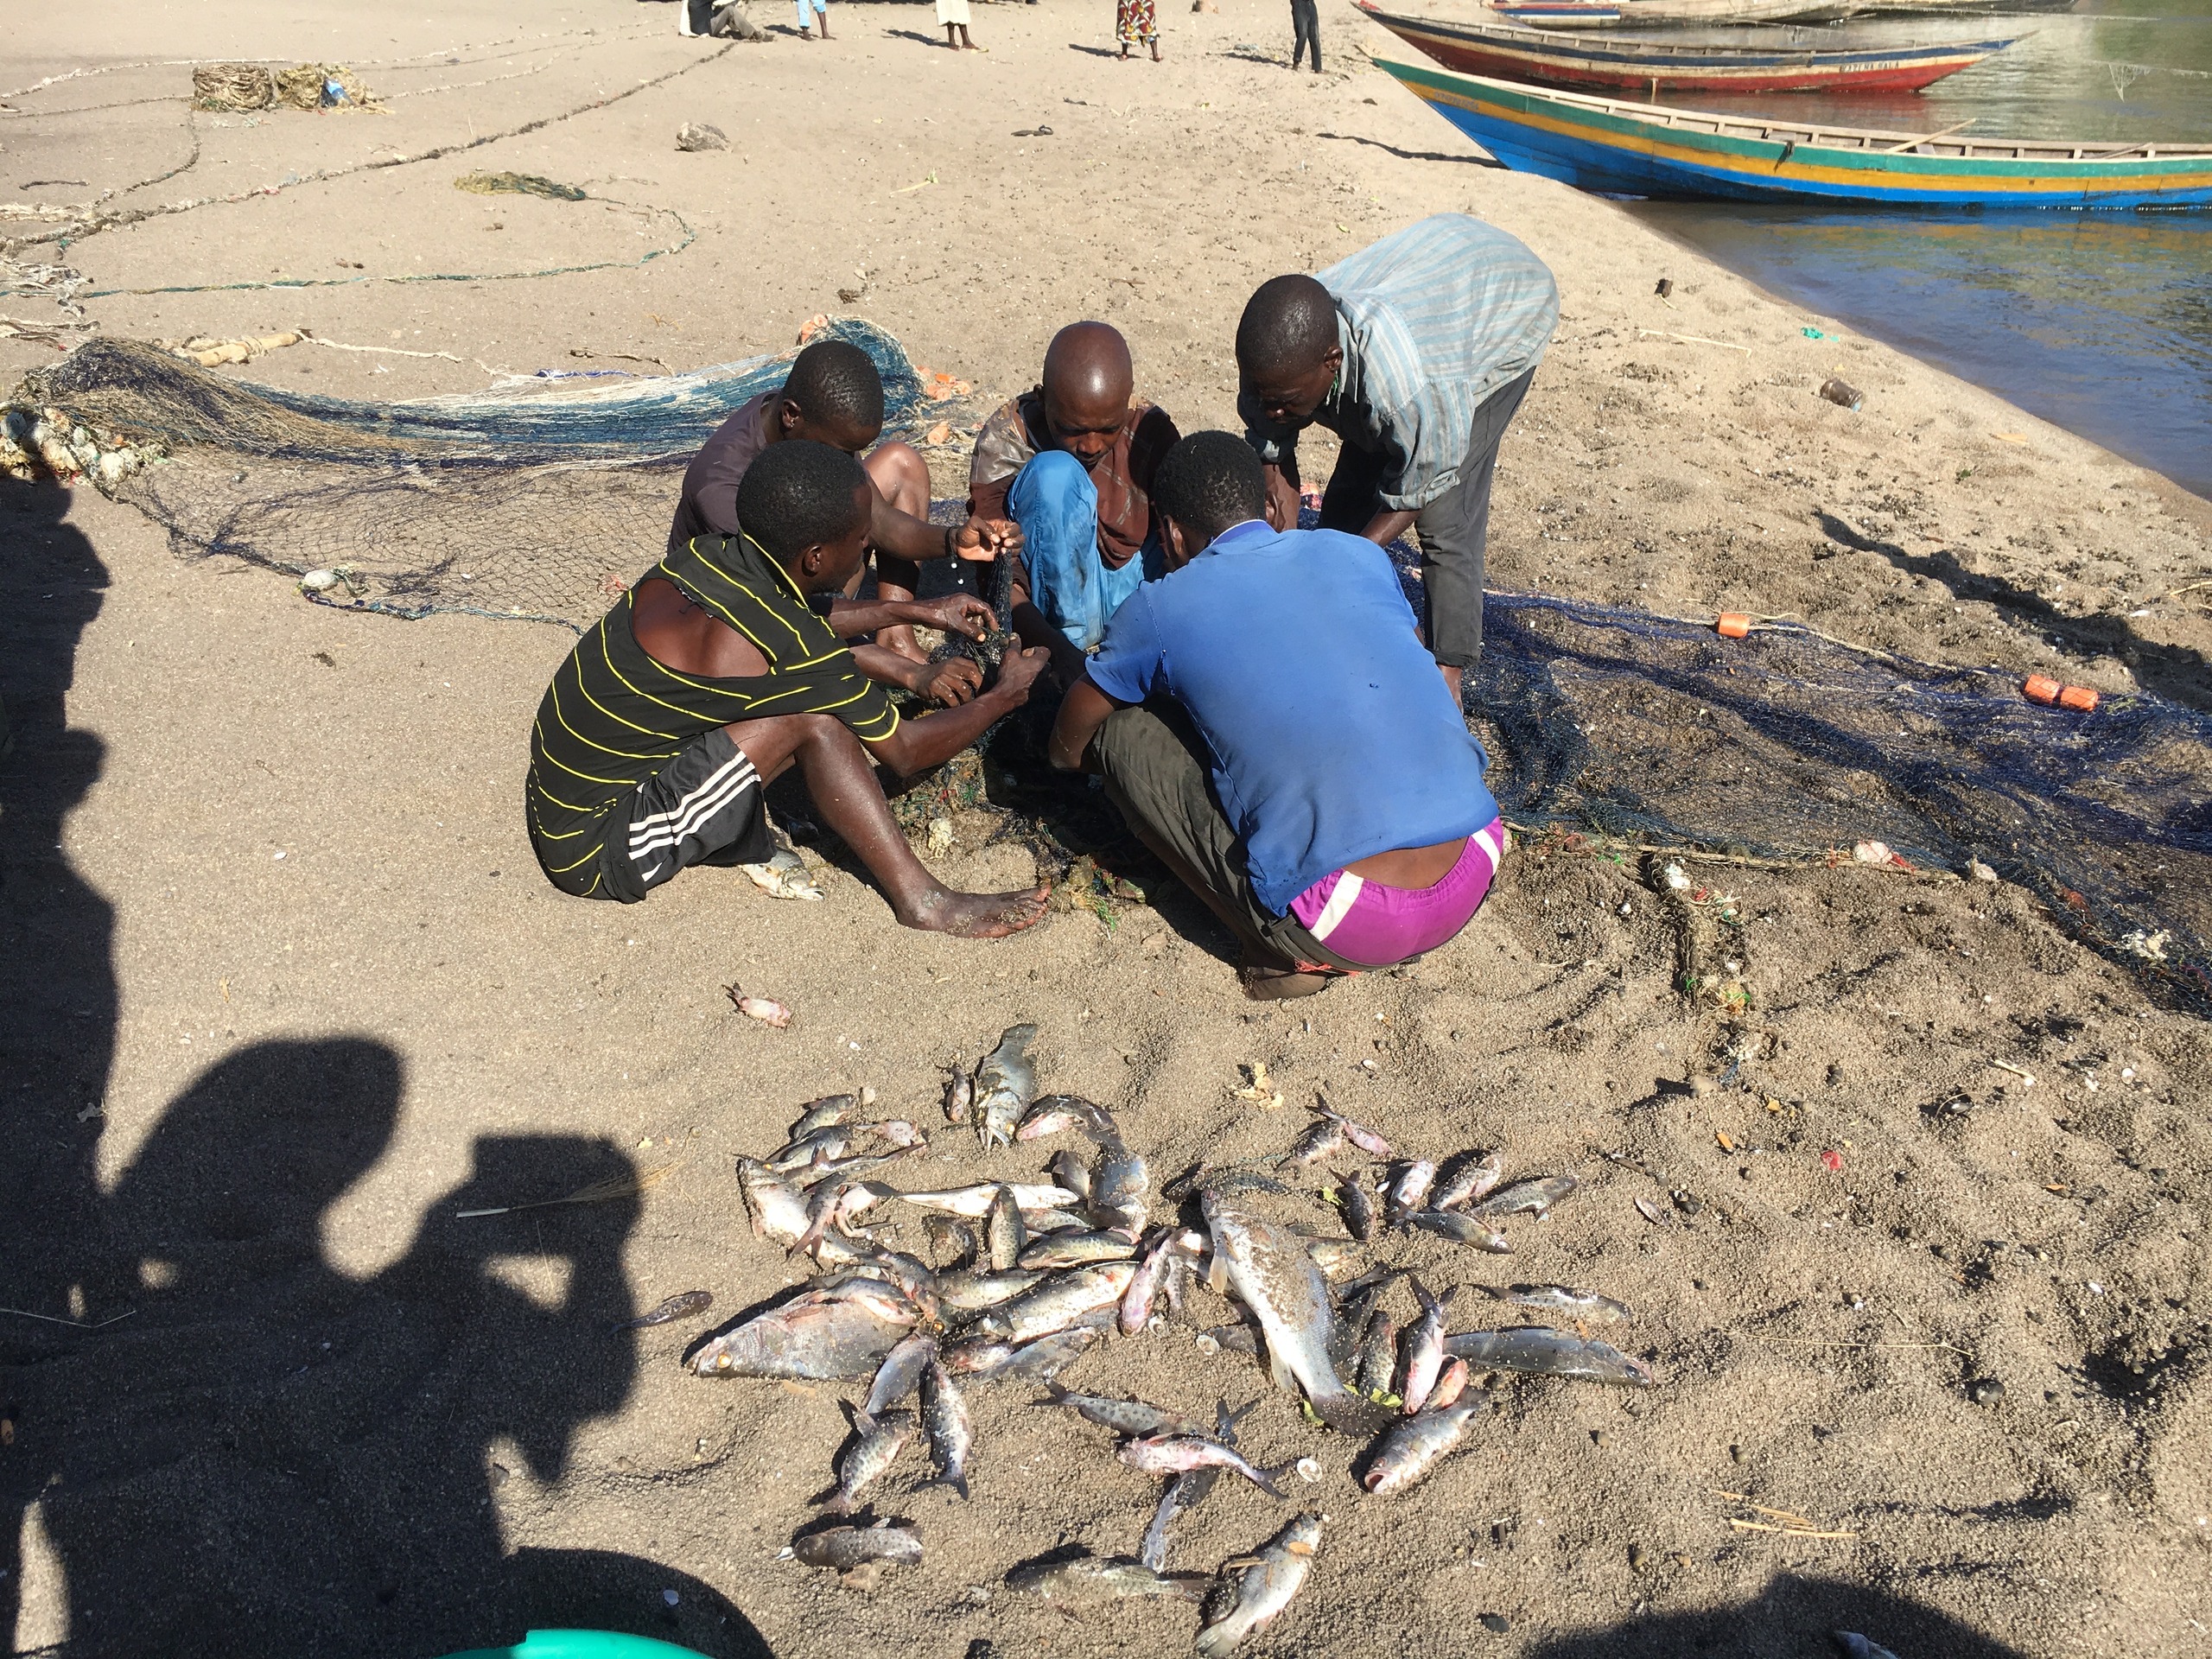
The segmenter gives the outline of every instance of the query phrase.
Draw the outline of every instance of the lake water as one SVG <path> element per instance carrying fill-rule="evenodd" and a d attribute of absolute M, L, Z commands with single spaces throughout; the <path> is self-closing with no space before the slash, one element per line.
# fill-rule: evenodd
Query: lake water
<path fill-rule="evenodd" d="M 1647 222 L 1781 295 L 1945 368 L 2204 494 L 2212 496 L 2212 213 L 1909 213 L 1764 207 L 1742 204 L 1639 202 L 1630 205 Z M 1669 39 L 1749 41 L 1779 34 L 1828 45 L 2019 37 L 2012 48 L 1918 94 L 1686 99 L 1675 101 L 1859 127 L 1933 133 L 1971 118 L 1973 136 L 2212 143 L 2212 0 L 2084 0 L 2071 15 L 1856 20 L 1831 27 L 1672 33 Z"/>

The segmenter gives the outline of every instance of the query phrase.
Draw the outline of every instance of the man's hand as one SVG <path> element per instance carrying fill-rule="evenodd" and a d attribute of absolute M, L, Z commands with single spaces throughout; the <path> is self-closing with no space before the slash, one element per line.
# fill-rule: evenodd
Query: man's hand
<path fill-rule="evenodd" d="M 991 563 L 1004 555 L 1019 556 L 1025 543 L 1020 527 L 1011 519 L 996 519 L 975 517 L 952 532 L 950 542 L 950 551 L 959 558 L 971 562 Z"/>
<path fill-rule="evenodd" d="M 906 605 L 907 620 L 917 625 L 934 627 L 973 639 L 980 637 L 995 625 L 995 616 L 988 602 L 975 594 L 957 594 L 935 601 Z"/>
<path fill-rule="evenodd" d="M 911 690 L 943 708 L 954 708 L 970 702 L 982 687 L 981 668 L 970 659 L 954 657 L 941 663 L 918 664 L 910 686 Z"/>
<path fill-rule="evenodd" d="M 1379 546 L 1385 547 L 1405 534 L 1417 521 L 1418 515 L 1411 511 L 1386 511 L 1376 515 L 1359 533 Z"/>
<path fill-rule="evenodd" d="M 1297 529 L 1301 502 L 1300 492 L 1278 466 L 1269 465 L 1263 469 L 1267 487 L 1266 522 L 1277 531 L 1287 531 Z"/>
<path fill-rule="evenodd" d="M 1007 656 L 1001 663 L 995 691 L 1006 694 L 1012 706 L 1020 706 L 1027 701 L 1032 685 L 1050 663 L 1051 652 L 1039 646 Z"/>

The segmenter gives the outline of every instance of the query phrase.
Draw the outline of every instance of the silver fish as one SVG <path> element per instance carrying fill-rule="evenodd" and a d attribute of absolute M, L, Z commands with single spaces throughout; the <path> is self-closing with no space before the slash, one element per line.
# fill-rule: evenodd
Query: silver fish
<path fill-rule="evenodd" d="M 1430 1207 L 1438 1210 L 1453 1210 L 1486 1197 L 1503 1180 L 1503 1170 L 1502 1154 L 1495 1152 L 1459 1166 L 1432 1199 Z"/>
<path fill-rule="evenodd" d="M 956 1071 L 949 1080 L 944 1095 L 944 1109 L 948 1121 L 956 1126 L 965 1126 L 972 1121 L 973 1088 L 971 1080 L 966 1071 Z"/>
<path fill-rule="evenodd" d="M 940 1472 L 933 1484 L 950 1484 L 964 1501 L 969 1495 L 965 1470 L 974 1441 L 971 1421 L 967 1404 L 944 1366 L 932 1356 L 927 1369 L 928 1385 L 924 1405 L 931 1451 Z"/>
<path fill-rule="evenodd" d="M 975 1116 L 983 1148 L 1010 1145 L 1014 1129 L 1035 1093 L 1034 1071 L 1025 1052 L 1037 1033 L 1034 1025 L 1021 1024 L 1006 1030 L 997 1048 L 981 1062 L 975 1075 Z"/>
<path fill-rule="evenodd" d="M 1584 1322 L 1611 1323 L 1631 1317 L 1628 1306 L 1599 1294 L 1554 1285 L 1518 1284 L 1509 1287 L 1483 1286 L 1478 1287 L 1497 1300 L 1567 1315 Z"/>
<path fill-rule="evenodd" d="M 1103 1148 L 1094 1178 L 1089 1208 L 1103 1224 L 1121 1227 L 1134 1234 L 1141 1230 L 1147 1219 L 1146 1198 L 1150 1186 L 1147 1161 L 1138 1154 L 1117 1143 Z"/>
<path fill-rule="evenodd" d="M 786 1139 L 794 1144 L 821 1129 L 845 1123 L 861 1109 L 857 1094 L 847 1093 L 822 1097 L 808 1104 L 791 1127 Z"/>
<path fill-rule="evenodd" d="M 1376 1398 L 1395 1395 L 1398 1352 L 1398 1328 L 1387 1314 L 1378 1310 L 1370 1320 L 1359 1351 L 1356 1376 L 1360 1391 Z"/>
<path fill-rule="evenodd" d="M 1420 1480 L 1440 1459 L 1459 1445 L 1468 1422 L 1487 1408 L 1487 1395 L 1478 1393 L 1447 1408 L 1409 1416 L 1383 1435 L 1362 1482 L 1368 1491 L 1381 1497 L 1403 1491 Z"/>
<path fill-rule="evenodd" d="M 1402 1391 L 1404 1413 L 1408 1415 L 1417 1413 L 1426 1402 L 1443 1367 L 1447 1306 L 1458 1287 L 1448 1287 L 1441 1301 L 1429 1294 L 1417 1277 L 1410 1282 L 1422 1310 L 1421 1317 L 1405 1336 L 1405 1379 Z"/>
<path fill-rule="evenodd" d="M 805 1204 L 798 1185 L 778 1177 L 763 1161 L 749 1157 L 741 1157 L 736 1163 L 741 1191 L 749 1212 L 753 1233 L 790 1249 L 807 1229 L 809 1221 Z"/>
<path fill-rule="evenodd" d="M 1271 1376 L 1279 1389 L 1302 1388 L 1315 1412 L 1325 1422 L 1350 1425 L 1362 1420 L 1329 1358 L 1334 1321 L 1325 1279 L 1298 1239 L 1219 1193 L 1209 1190 L 1202 1200 L 1217 1262 L 1238 1300 L 1253 1313 L 1264 1332 Z"/>
<path fill-rule="evenodd" d="M 1087 1313 L 1116 1307 L 1136 1271 L 1135 1263 L 1126 1261 L 1090 1265 L 1062 1273 L 1010 1303 L 987 1313 L 978 1323 L 978 1330 L 1020 1344 L 1062 1330 Z"/>
<path fill-rule="evenodd" d="M 1230 1471 L 1246 1478 L 1273 1497 L 1283 1497 L 1278 1481 L 1295 1466 L 1295 1459 L 1270 1471 L 1255 1466 L 1236 1449 L 1206 1434 L 1136 1439 L 1125 1443 L 1118 1453 L 1121 1461 L 1140 1472 L 1153 1475 L 1179 1474 L 1199 1468 L 1214 1467 Z"/>
<path fill-rule="evenodd" d="M 1082 1231 L 1050 1235 L 1030 1243 L 1017 1259 L 1020 1268 L 1053 1269 L 1079 1266 L 1098 1262 L 1128 1260 L 1135 1255 L 1135 1245 L 1115 1233 Z"/>
<path fill-rule="evenodd" d="M 871 1527 L 840 1527 L 804 1535 L 792 1541 L 793 1556 L 804 1566 L 845 1573 L 866 1566 L 918 1566 L 922 1560 L 922 1543 L 918 1533 L 886 1521 Z"/>
<path fill-rule="evenodd" d="M 1001 1185 L 1012 1193 L 1018 1207 L 1025 1211 L 1046 1211 L 1077 1204 L 1077 1195 L 1058 1185 L 985 1182 L 962 1188 L 902 1192 L 899 1196 L 907 1203 L 923 1209 L 945 1212 L 973 1219 L 984 1216 Z"/>
<path fill-rule="evenodd" d="M 1207 1436 L 1208 1425 L 1174 1410 L 1136 1400 L 1072 1393 L 1055 1384 L 1050 1385 L 1047 1399 L 1033 1402 L 1037 1407 L 1070 1408 L 1088 1421 L 1128 1437 L 1140 1438 Z"/>
<path fill-rule="evenodd" d="M 985 1217 L 984 1236 L 988 1259 L 993 1270 L 1004 1273 L 1015 1268 L 1028 1239 L 1020 1209 L 1010 1189 L 1001 1186 L 995 1196 Z"/>
<path fill-rule="evenodd" d="M 693 1357 L 691 1370 L 703 1376 L 759 1376 L 823 1380 L 868 1377 L 915 1320 L 915 1313 L 903 1299 L 888 1293 L 880 1298 L 800 1296 L 709 1341 Z"/>
<path fill-rule="evenodd" d="M 934 1337 L 918 1332 L 905 1338 L 893 1347 L 877 1370 L 862 1408 L 868 1415 L 877 1418 L 907 1398 L 918 1386 L 923 1376 L 935 1359 L 938 1345 Z"/>
<path fill-rule="evenodd" d="M 713 1305 L 713 1293 L 703 1290 L 694 1290 L 671 1295 L 646 1313 L 616 1324 L 611 1329 L 620 1332 L 657 1325 L 702 1313 Z"/>
<path fill-rule="evenodd" d="M 1432 1414 L 1444 1410 L 1457 1403 L 1468 1386 L 1471 1374 L 1466 1361 L 1453 1356 L 1444 1367 L 1423 1408 L 1424 1412 Z"/>
<path fill-rule="evenodd" d="M 1002 1379 L 1049 1382 L 1090 1346 L 1104 1339 L 1110 1327 L 1111 1313 L 1109 1310 L 1087 1314 L 1071 1326 L 1016 1348 L 1008 1361 L 995 1375 Z"/>
<path fill-rule="evenodd" d="M 941 1269 L 959 1269 L 972 1263 L 980 1246 L 975 1230 L 962 1219 L 934 1212 L 925 1217 L 923 1228 Z"/>
<path fill-rule="evenodd" d="M 1310 1166 L 1336 1154 L 1346 1144 L 1342 1122 L 1325 1116 L 1318 1120 L 1307 1128 L 1294 1148 L 1291 1160 L 1298 1164 Z"/>
<path fill-rule="evenodd" d="M 850 1516 L 859 1506 L 860 1494 L 890 1467 L 917 1430 L 918 1420 L 912 1411 L 894 1410 L 875 1419 L 857 1409 L 854 1414 L 854 1427 L 859 1437 L 840 1464 L 838 1483 L 834 1493 L 824 1501 L 832 1513 Z"/>
<path fill-rule="evenodd" d="M 1581 1338 L 1545 1327 L 1520 1327 L 1505 1330 L 1461 1333 L 1446 1338 L 1446 1351 L 1466 1359 L 1476 1369 L 1490 1369 L 1639 1388 L 1655 1387 L 1656 1380 L 1648 1365 L 1599 1340 Z"/>
<path fill-rule="evenodd" d="M 1233 1352 L 1257 1357 L 1260 1351 L 1258 1334 L 1251 1325 L 1239 1322 L 1211 1327 L 1198 1333 L 1195 1344 L 1203 1353 Z"/>
<path fill-rule="evenodd" d="M 1357 1171 L 1351 1175 L 1336 1175 L 1338 1197 L 1349 1230 L 1354 1237 L 1363 1242 L 1372 1239 L 1376 1230 L 1377 1214 L 1372 1192 L 1367 1185 L 1364 1174 Z"/>
<path fill-rule="evenodd" d="M 1057 1605 L 1075 1606 L 1134 1598 L 1198 1600 L 1204 1593 L 1205 1579 L 1193 1575 L 1166 1575 L 1141 1562 L 1084 1556 L 1054 1562 L 1026 1564 L 1009 1571 L 1005 1583 L 1015 1593 L 1037 1596 Z"/>
<path fill-rule="evenodd" d="M 868 1192 L 869 1183 L 841 1179 L 820 1183 L 810 1192 L 807 1206 L 808 1227 L 791 1248 L 793 1253 L 813 1250 L 834 1225 L 841 1228 L 845 1221 L 854 1219 L 877 1200 Z"/>
<path fill-rule="evenodd" d="M 1422 1209 L 1436 1175 L 1436 1164 L 1425 1159 L 1414 1160 L 1406 1166 L 1391 1188 L 1389 1195 L 1389 1216 L 1394 1223 L 1402 1224 L 1407 1215 Z"/>
<path fill-rule="evenodd" d="M 1018 1268 L 1004 1273 L 983 1269 L 961 1271 L 942 1275 L 938 1281 L 939 1294 L 944 1306 L 966 1313 L 998 1306 L 1033 1289 L 1044 1281 L 1046 1274 L 1039 1271 Z"/>
<path fill-rule="evenodd" d="M 1073 1128 L 1101 1145 L 1115 1143 L 1121 1140 L 1117 1124 L 1107 1109 L 1082 1096 L 1065 1094 L 1045 1096 L 1034 1102 L 1021 1120 L 1015 1132 L 1015 1140 L 1027 1141 Z"/>
<path fill-rule="evenodd" d="M 1376 1132 L 1336 1112 L 1325 1099 L 1318 1099 L 1317 1109 L 1325 1119 L 1338 1124 L 1352 1144 L 1376 1158 L 1387 1159 L 1393 1155 L 1393 1149 L 1389 1142 Z"/>
<path fill-rule="evenodd" d="M 926 1324 L 936 1321 L 939 1298 L 937 1275 L 916 1257 L 896 1250 L 877 1249 L 870 1258 L 874 1271 L 892 1285 L 916 1308 L 920 1322 Z"/>
<path fill-rule="evenodd" d="M 785 1175 L 804 1170 L 819 1162 L 841 1157 L 852 1144 L 855 1133 L 844 1124 L 835 1124 L 818 1128 L 796 1140 L 765 1160 L 770 1171 Z"/>
<path fill-rule="evenodd" d="M 1122 1300 L 1118 1324 L 1124 1336 L 1139 1335 L 1148 1322 L 1154 1298 L 1170 1261 L 1171 1230 L 1161 1231 L 1140 1262 L 1139 1267 Z"/>
<path fill-rule="evenodd" d="M 1224 1564 L 1222 1590 L 1208 1608 L 1209 1623 L 1197 1637 L 1196 1650 L 1201 1659 L 1221 1659 L 1245 1638 L 1265 1626 L 1285 1609 L 1305 1583 L 1320 1541 L 1321 1517 L 1308 1511 L 1297 1516 L 1254 1555 Z"/>
<path fill-rule="evenodd" d="M 1570 1173 L 1514 1183 L 1469 1208 L 1465 1213 L 1477 1217 L 1495 1217 L 1528 1212 L 1541 1218 L 1557 1201 L 1576 1191 L 1580 1182 Z"/>
<path fill-rule="evenodd" d="M 1078 1202 L 1087 1202 L 1090 1196 L 1092 1177 L 1090 1166 L 1077 1152 L 1070 1147 L 1056 1154 L 1046 1171 L 1058 1185 L 1073 1194 Z"/>
<path fill-rule="evenodd" d="M 1469 1247 L 1493 1254 L 1511 1254 L 1511 1244 L 1504 1235 L 1484 1224 L 1471 1211 L 1415 1211 L 1403 1217 L 1406 1225 L 1428 1231 Z"/>
<path fill-rule="evenodd" d="M 1174 1520 L 1202 1502 L 1209 1495 L 1220 1477 L 1219 1468 L 1205 1467 L 1189 1471 L 1177 1476 L 1166 1487 L 1145 1535 L 1140 1551 L 1140 1560 L 1156 1572 L 1164 1572 L 1167 1557 L 1168 1530 Z"/>

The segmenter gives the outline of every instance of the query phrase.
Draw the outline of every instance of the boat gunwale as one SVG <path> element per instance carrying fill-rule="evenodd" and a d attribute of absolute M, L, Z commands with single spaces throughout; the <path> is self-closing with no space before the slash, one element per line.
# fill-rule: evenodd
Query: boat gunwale
<path fill-rule="evenodd" d="M 1405 39 L 1394 24 L 1465 42 L 1596 62 L 1633 61 L 1643 54 L 1663 55 L 1670 67 L 1706 69 L 1725 67 L 1749 68 L 1812 67 L 1866 60 L 1904 64 L 1973 52 L 1986 57 L 2010 48 L 2024 37 L 1889 48 L 1785 47 L 1781 48 L 1727 44 L 1676 47 L 1663 41 L 1607 38 L 1592 41 L 1506 26 L 1413 17 L 1387 11 L 1366 0 L 1354 0 L 1357 9 L 1379 26 Z"/>

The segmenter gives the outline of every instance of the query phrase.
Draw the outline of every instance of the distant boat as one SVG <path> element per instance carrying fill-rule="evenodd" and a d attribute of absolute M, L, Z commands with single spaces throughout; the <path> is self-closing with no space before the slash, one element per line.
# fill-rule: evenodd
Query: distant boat
<path fill-rule="evenodd" d="M 1946 207 L 2102 209 L 2212 207 L 2212 146 L 1985 139 L 1958 136 L 1960 128 L 1929 134 L 1862 130 L 1696 111 L 1522 87 L 1504 81 L 1379 60 L 1376 63 L 1505 165 L 1600 193 L 1669 198 Z"/>
<path fill-rule="evenodd" d="M 1630 27 L 1701 26 L 1785 22 L 1829 22 L 1850 16 L 1864 10 L 1867 0 L 1491 0 L 1490 10 L 1501 18 L 1544 29 Z"/>
<path fill-rule="evenodd" d="M 1809 46 L 1681 46 L 1628 40 L 1566 40 L 1508 27 L 1396 16 L 1357 0 L 1372 20 L 1446 67 L 1462 73 L 1548 86 L 1639 92 L 1775 92 L 1811 91 L 1912 91 L 1977 63 L 2012 44 L 2011 40 L 1851 48 Z"/>

